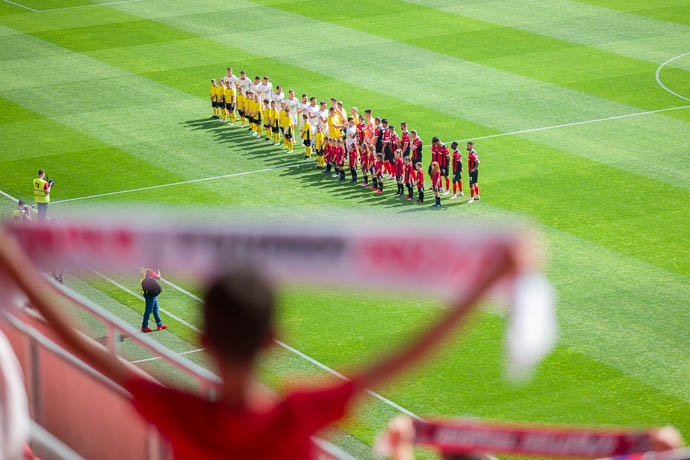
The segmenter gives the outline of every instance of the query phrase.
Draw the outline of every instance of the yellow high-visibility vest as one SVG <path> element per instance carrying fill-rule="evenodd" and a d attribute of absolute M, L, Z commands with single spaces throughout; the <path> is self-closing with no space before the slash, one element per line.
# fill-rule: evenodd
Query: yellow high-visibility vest
<path fill-rule="evenodd" d="M 46 181 L 40 178 L 33 179 L 34 199 L 36 203 L 50 203 L 50 198 L 49 193 L 44 188 L 47 183 Z"/>
<path fill-rule="evenodd" d="M 25 211 L 17 209 L 12 211 L 12 218 L 13 222 L 21 224 L 23 220 L 23 216 L 24 212 Z"/>

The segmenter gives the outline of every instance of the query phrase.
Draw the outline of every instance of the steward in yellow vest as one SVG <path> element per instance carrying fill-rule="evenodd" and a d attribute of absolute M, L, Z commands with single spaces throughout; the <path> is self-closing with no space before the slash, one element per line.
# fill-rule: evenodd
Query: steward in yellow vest
<path fill-rule="evenodd" d="M 32 180 L 34 199 L 38 209 L 38 220 L 45 220 L 47 216 L 48 203 L 50 202 L 50 191 L 53 185 L 53 181 L 45 178 L 45 172 L 43 169 L 39 169 L 37 178 Z"/>
<path fill-rule="evenodd" d="M 30 223 L 31 219 L 31 208 L 25 204 L 24 200 L 18 200 L 18 209 L 12 211 L 12 222 L 16 224 L 26 224 Z"/>

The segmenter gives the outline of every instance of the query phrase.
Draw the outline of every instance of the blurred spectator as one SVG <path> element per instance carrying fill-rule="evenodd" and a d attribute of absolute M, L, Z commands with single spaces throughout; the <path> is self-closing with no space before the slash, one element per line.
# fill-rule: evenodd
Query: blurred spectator
<path fill-rule="evenodd" d="M 27 224 L 31 222 L 31 207 L 25 204 L 25 200 L 18 200 L 18 208 L 12 211 L 12 222 L 16 224 Z"/>
<path fill-rule="evenodd" d="M 13 351 L 4 334 L 0 330 L 0 459 L 14 460 L 22 458 L 32 458 L 25 454 L 30 432 L 30 425 L 26 395 L 23 384 L 22 373 Z"/>
<path fill-rule="evenodd" d="M 277 402 L 258 397 L 254 378 L 259 352 L 274 340 L 274 296 L 272 287 L 261 277 L 245 269 L 226 274 L 209 286 L 204 301 L 204 322 L 201 341 L 215 361 L 222 382 L 218 389 L 218 400 L 212 401 L 186 391 L 169 388 L 155 382 L 141 378 L 134 368 L 101 347 L 95 345 L 74 330 L 72 324 L 46 289 L 41 289 L 45 282 L 13 240 L 7 235 L 0 233 L 0 269 L 5 270 L 62 339 L 88 363 L 130 392 L 133 398 L 133 404 L 142 417 L 154 424 L 170 443 L 176 458 L 287 459 L 310 459 L 313 455 L 311 436 L 346 414 L 349 403 L 366 389 L 380 385 L 430 354 L 467 316 L 474 304 L 498 278 L 512 275 L 523 257 L 520 248 L 500 247 L 496 249 L 496 263 L 488 265 L 477 275 L 474 285 L 453 307 L 446 310 L 434 324 L 401 349 L 360 372 L 351 380 L 312 390 L 296 389 Z"/>

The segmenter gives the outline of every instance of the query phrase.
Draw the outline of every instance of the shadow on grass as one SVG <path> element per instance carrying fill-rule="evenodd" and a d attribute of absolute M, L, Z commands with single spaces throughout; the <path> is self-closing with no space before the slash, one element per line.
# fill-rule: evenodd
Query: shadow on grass
<path fill-rule="evenodd" d="M 310 161 L 304 158 L 302 147 L 296 144 L 294 153 L 289 153 L 281 146 L 275 146 L 261 138 L 257 138 L 251 135 L 248 127 L 237 124 L 230 126 L 211 117 L 186 121 L 182 123 L 185 128 L 193 130 L 205 130 L 212 134 L 217 142 L 226 144 L 230 147 L 238 147 L 245 150 L 242 154 L 248 158 L 260 160 L 265 165 L 271 167 L 286 167 L 279 174 L 284 177 L 290 177 L 303 183 L 308 184 L 310 188 L 322 189 L 337 198 L 353 199 L 358 202 L 395 210 L 400 213 L 423 212 L 443 212 L 466 204 L 466 201 L 459 198 L 455 200 L 442 199 L 442 208 L 434 208 L 434 194 L 430 191 L 425 191 L 425 202 L 421 204 L 417 203 L 418 195 L 416 189 L 413 200 L 409 201 L 395 195 L 397 188 L 394 181 L 384 181 L 384 189 L 382 194 L 377 194 L 368 187 L 358 186 L 364 180 L 360 170 L 358 170 L 358 184 L 350 183 L 351 177 L 348 170 L 345 181 L 340 181 L 307 164 L 288 168 L 288 166 Z M 314 154 L 311 161 L 316 161 Z"/>

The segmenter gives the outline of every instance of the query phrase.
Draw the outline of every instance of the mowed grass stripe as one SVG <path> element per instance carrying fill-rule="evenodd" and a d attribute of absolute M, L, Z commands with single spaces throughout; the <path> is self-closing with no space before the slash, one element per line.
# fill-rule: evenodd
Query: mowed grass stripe
<path fill-rule="evenodd" d="M 396 0 L 372 3 L 362 0 L 332 5 L 318 1 L 291 2 L 270 0 L 259 0 L 255 2 L 286 11 L 335 24 L 491 67 L 617 102 L 642 108 L 654 109 L 675 104 L 677 100 L 662 90 L 649 76 L 654 73 L 659 63 L 630 58 L 594 48 L 510 27 L 505 27 L 472 18 L 452 14 L 439 10 Z M 432 71 L 429 76 L 446 80 L 456 78 L 453 74 L 439 75 Z M 690 72 L 687 77 L 690 82 Z"/>
<path fill-rule="evenodd" d="M 413 104 L 422 105 L 442 113 L 437 119 L 451 117 L 491 126 L 492 130 L 511 131 L 636 112 L 639 108 L 620 104 L 458 59 L 297 15 L 244 2 L 236 4 L 232 10 L 181 17 L 164 17 L 157 20 L 205 35 L 210 39 L 239 48 L 245 52 L 258 52 L 284 63 L 284 71 L 273 75 L 275 80 L 292 87 L 284 77 L 294 65 Z M 566 134 L 548 139 L 550 146 L 585 156 L 597 162 L 606 162 L 636 173 L 652 173 L 639 156 L 630 155 L 646 137 L 665 144 L 655 150 L 662 158 L 655 170 L 654 178 L 687 188 L 687 164 L 684 151 L 688 140 L 688 123 L 660 114 L 641 121 L 632 121 L 631 131 L 609 130 L 601 137 L 591 136 L 588 143 L 614 146 L 603 155 L 595 149 L 582 148 L 579 142 L 572 142 Z M 262 22 L 277 32 L 257 42 L 247 42 L 246 33 L 259 27 Z M 457 121 L 455 132 L 448 135 L 440 130 L 431 131 L 447 139 L 470 137 L 472 132 L 463 122 Z M 337 49 L 330 49 L 328 42 L 304 42 L 303 27 L 317 36 L 328 34 L 330 43 L 338 43 Z M 428 68 L 450 79 L 432 78 L 436 74 L 413 77 L 408 68 Z M 227 23 L 234 20 L 241 24 L 236 32 L 227 35 Z M 157 18 L 161 11 L 146 11 L 146 17 Z M 350 100 L 348 93 L 336 92 L 342 99 Z M 330 56 L 327 66 L 320 57 L 326 54 Z M 658 134 L 668 131 L 668 137 Z M 374 105 L 365 99 L 365 105 Z M 409 121 L 412 114 L 403 117 Z M 276 49 L 286 50 L 277 54 Z M 157 5 L 149 3 L 149 9 Z M 263 67 L 260 73 L 268 73 Z M 298 80 L 294 87 L 300 88 Z"/>
<path fill-rule="evenodd" d="M 612 9 L 641 16 L 657 19 L 662 21 L 673 22 L 690 26 L 690 6 L 686 0 L 653 0 L 642 2 L 632 2 L 628 0 L 577 0 L 583 3 L 587 3 L 601 7 Z"/>
<path fill-rule="evenodd" d="M 497 0 L 490 2 L 456 2 L 452 0 L 404 0 L 413 3 L 431 7 L 450 13 L 475 18 L 489 22 L 592 47 L 605 51 L 651 62 L 662 62 L 667 58 L 687 51 L 687 44 L 690 40 L 690 29 L 687 25 L 650 18 L 572 0 L 528 0 L 521 2 L 515 2 L 511 0 Z M 628 2 L 632 4 L 645 4 L 641 2 Z"/>
<path fill-rule="evenodd" d="M 180 131 L 178 127 L 170 127 L 171 123 L 153 126 L 148 120 L 149 118 L 158 123 L 157 106 L 141 108 L 140 123 L 133 131 L 130 120 L 123 116 L 118 116 L 111 111 L 100 111 L 96 113 L 74 114 L 69 116 L 66 122 L 76 127 L 89 127 L 93 132 L 106 139 L 111 138 L 113 143 L 120 139 L 125 139 L 130 136 L 149 138 L 154 137 L 157 142 L 153 142 L 156 153 L 148 153 L 151 157 L 159 159 L 163 158 L 167 167 L 178 166 L 189 169 L 191 164 L 189 152 L 184 152 Z M 556 191 L 560 191 L 560 183 L 557 179 L 552 182 L 554 193 L 547 192 L 548 187 L 540 186 L 540 190 L 543 196 L 540 200 L 540 208 L 549 220 L 543 221 L 547 226 L 556 223 L 560 223 L 563 219 L 560 214 L 554 215 L 553 210 L 558 210 L 562 203 L 568 203 L 571 197 L 566 197 L 565 202 Z M 197 170 L 201 169 L 208 164 L 218 165 L 222 168 L 224 157 L 218 158 L 218 147 L 207 139 L 203 139 L 197 136 L 192 143 L 191 138 L 187 143 L 188 147 L 201 154 L 198 143 L 203 142 L 215 155 L 205 155 L 209 163 L 204 162 L 201 166 L 195 165 Z M 651 257 L 647 255 L 644 260 L 651 262 L 680 273 L 687 273 L 687 268 L 681 264 L 680 268 L 676 263 L 679 253 L 675 247 L 668 247 L 667 251 L 668 257 L 660 261 L 658 257 Z M 524 156 L 520 157 L 526 165 L 533 167 L 538 174 L 542 174 L 541 165 L 544 161 L 534 161 L 533 155 L 543 155 L 543 149 L 531 148 L 528 153 L 523 150 L 520 154 L 516 155 L 511 147 L 510 154 L 514 157 Z M 615 249 L 628 250 L 629 246 L 626 239 L 621 240 L 620 231 L 612 235 L 598 235 L 597 241 L 604 241 Z M 170 111 L 161 112 L 162 117 L 171 117 L 167 119 L 174 124 L 180 117 L 185 115 L 184 108 L 180 106 L 180 97 L 170 104 L 171 109 L 176 109 L 178 113 L 171 116 Z M 597 182 L 595 189 L 597 196 L 607 196 L 610 192 L 607 188 L 612 183 L 620 183 L 620 180 L 612 180 L 604 179 Z M 575 228 L 567 227 L 558 227 L 570 231 L 577 231 L 581 237 L 591 237 L 592 233 L 590 227 L 578 221 Z M 672 236 L 677 235 L 680 227 L 676 225 L 674 220 L 664 219 L 667 229 L 663 234 Z M 632 178 L 627 182 L 631 193 L 640 193 L 639 179 Z M 600 221 L 609 221 L 610 211 L 602 208 L 593 212 L 588 211 L 589 216 L 596 215 L 597 211 L 601 213 Z M 651 185 L 649 185 L 649 194 L 644 194 L 642 200 L 647 200 L 656 207 L 657 199 L 653 195 Z M 582 197 L 576 190 L 572 190 L 574 202 L 582 201 L 585 208 L 589 197 Z M 244 170 L 256 169 L 256 162 L 252 164 L 245 159 L 239 159 L 232 164 L 244 162 L 248 166 Z M 369 93 L 359 100 L 373 102 L 378 98 L 375 94 Z M 642 228 L 632 228 L 630 237 L 644 233 Z M 119 129 L 113 130 L 113 121 L 126 122 Z M 233 132 L 226 127 L 218 127 L 213 130 L 223 130 L 225 134 Z M 218 167 L 208 171 L 206 175 L 217 175 Z M 341 94 L 344 88 L 340 87 L 340 92 L 337 88 L 329 94 Z M 410 113 L 415 113 L 414 109 L 408 112 L 403 112 L 397 116 L 404 117 Z M 248 139 L 243 142 L 256 146 L 256 141 Z M 27 98 L 26 104 L 37 104 L 37 101 Z M 522 169 L 527 176 L 530 170 L 519 165 L 518 169 Z M 443 118 L 433 114 L 427 119 L 432 120 Z M 557 201 L 551 206 L 544 206 L 545 201 Z M 383 105 L 390 99 L 379 95 L 378 100 L 383 99 Z M 299 78 L 303 75 L 299 68 L 292 68 L 293 71 L 297 71 Z M 287 68 L 286 66 L 273 62 L 273 67 Z M 271 152 L 277 152 L 265 146 L 267 154 L 271 157 Z M 655 238 L 655 246 L 660 246 L 664 243 Z M 576 172 L 582 175 L 583 173 L 576 167 L 574 171 L 569 171 L 569 174 Z M 89 193 L 83 193 L 82 195 L 104 192 L 104 189 Z M 161 95 L 158 86 L 153 85 L 156 89 L 156 95 Z M 136 80 L 143 86 L 147 86 L 146 81 Z M 638 208 L 632 209 L 628 208 L 628 212 L 638 212 Z M 187 106 L 187 110 L 196 104 L 191 102 Z M 489 167 L 493 168 L 491 160 L 487 162 L 484 158 Z M 263 67 L 271 71 L 271 65 Z M 596 188 L 599 184 L 604 189 L 600 190 Z M 639 226 L 644 227 L 644 222 L 640 221 Z M 74 101 L 69 101 L 69 106 L 73 105 Z M 564 172 L 556 172 L 556 177 Z M 584 176 L 582 180 L 584 184 L 587 180 Z M 214 188 L 208 188 L 209 192 L 213 192 Z M 670 204 L 674 201 L 670 199 L 666 201 Z M 183 98 L 191 100 L 197 98 Z M 513 189 L 519 191 L 520 187 Z M 225 197 L 224 192 L 220 197 Z M 175 140 L 172 144 L 170 139 Z M 680 254 L 682 259 L 683 250 Z M 196 106 L 193 110 L 199 109 Z M 179 171 L 176 167 L 174 170 Z M 88 62 L 88 58 L 84 58 Z"/>

